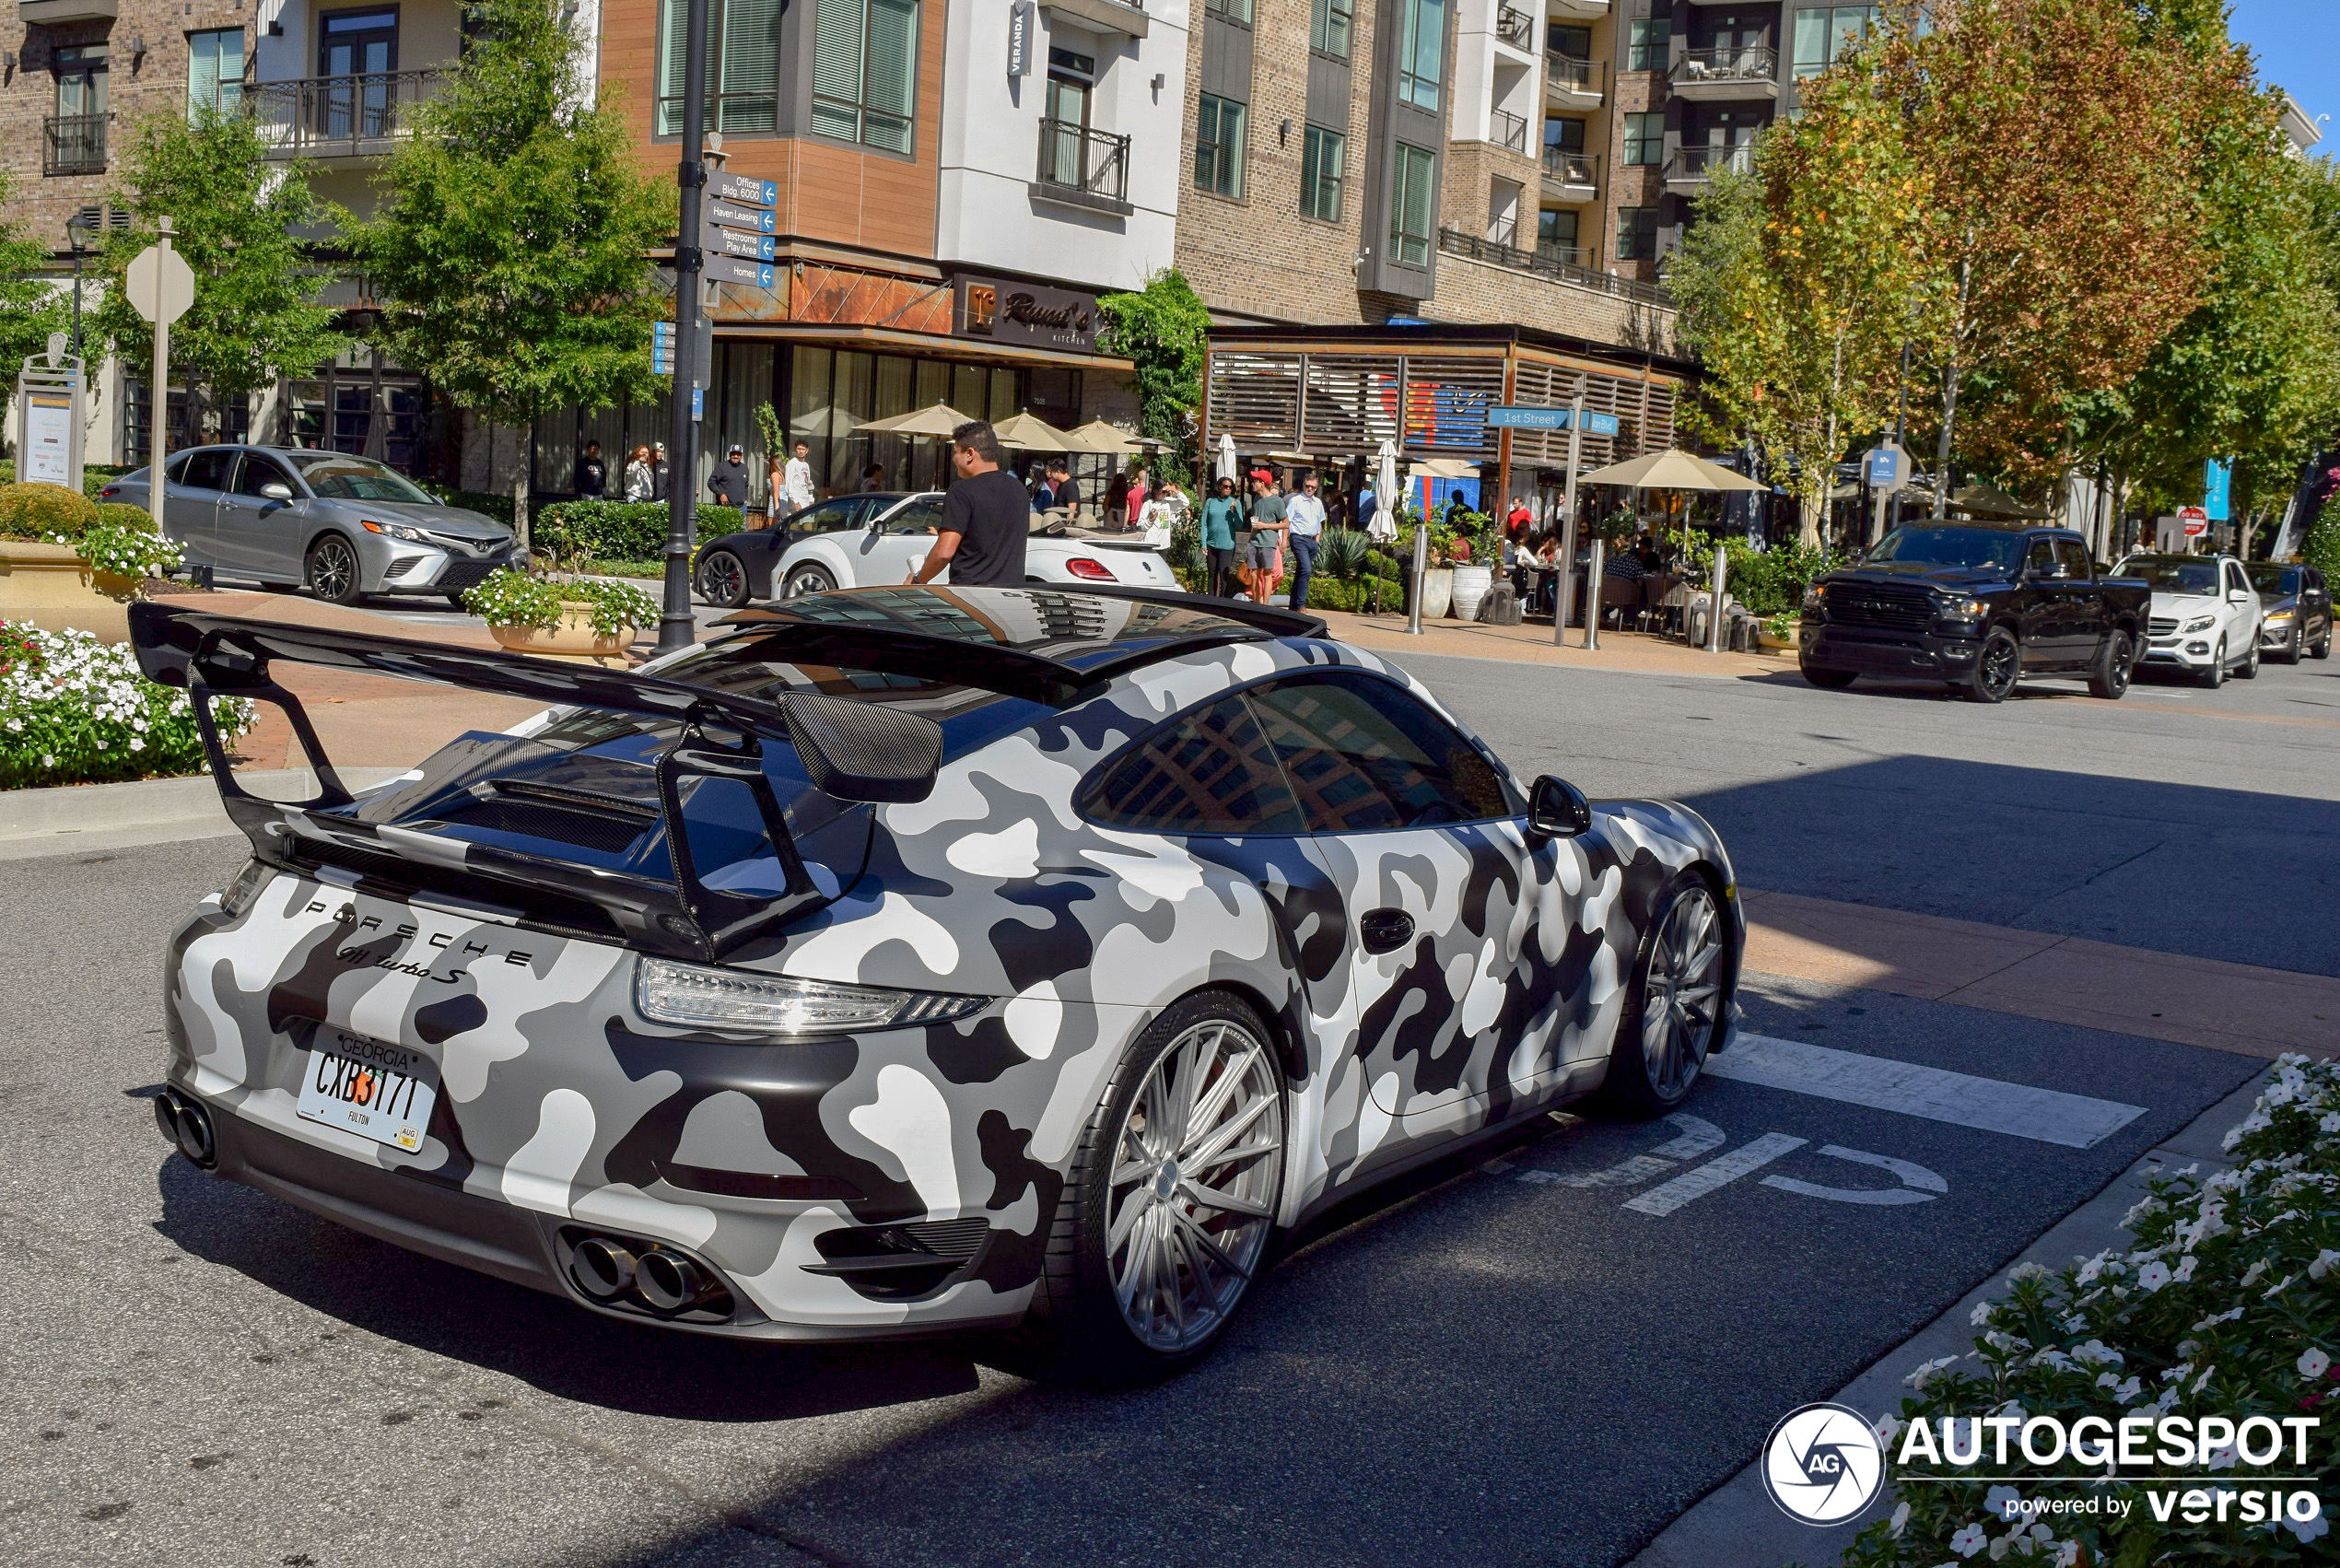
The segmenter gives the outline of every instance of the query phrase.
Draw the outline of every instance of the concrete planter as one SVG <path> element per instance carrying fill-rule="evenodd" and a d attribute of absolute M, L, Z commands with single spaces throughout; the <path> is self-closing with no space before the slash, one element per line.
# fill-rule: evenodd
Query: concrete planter
<path fill-rule="evenodd" d="M 489 627 L 498 645 L 509 650 L 552 657 L 589 659 L 606 665 L 623 666 L 626 663 L 626 651 L 633 639 L 633 628 L 627 627 L 615 634 L 599 634 L 592 626 L 591 607 L 569 607 L 559 627 L 497 626 Z"/>
<path fill-rule="evenodd" d="M 135 600 L 142 584 L 136 579 L 97 572 L 67 545 L 0 539 L 0 620 L 30 624 L 52 633 L 72 628 L 88 632 L 111 644 L 128 641 L 126 605 Z"/>
<path fill-rule="evenodd" d="M 1492 587 L 1492 574 L 1491 568 L 1481 565 L 1462 565 L 1452 568 L 1452 610 L 1456 617 L 1465 621 L 1475 621 L 1481 604 Z"/>
<path fill-rule="evenodd" d="M 1767 652 L 1793 652 L 1800 647 L 1801 621 L 1789 621 L 1784 637 L 1773 632 L 1769 621 L 1759 623 L 1757 636 L 1760 646 Z"/>
<path fill-rule="evenodd" d="M 1443 618 L 1449 613 L 1454 598 L 1454 569 L 1450 568 L 1429 568 L 1424 570 L 1422 585 L 1422 615 L 1424 620 Z"/>

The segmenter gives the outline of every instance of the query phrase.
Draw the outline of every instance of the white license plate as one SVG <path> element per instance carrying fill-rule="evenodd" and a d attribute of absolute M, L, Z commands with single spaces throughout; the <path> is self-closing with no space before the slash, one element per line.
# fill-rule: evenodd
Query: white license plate
<path fill-rule="evenodd" d="M 419 1151 L 434 1107 L 439 1082 L 438 1065 L 419 1052 L 329 1029 L 320 1029 L 315 1046 L 309 1051 L 296 1112 L 304 1118 L 345 1130 L 410 1153 Z"/>

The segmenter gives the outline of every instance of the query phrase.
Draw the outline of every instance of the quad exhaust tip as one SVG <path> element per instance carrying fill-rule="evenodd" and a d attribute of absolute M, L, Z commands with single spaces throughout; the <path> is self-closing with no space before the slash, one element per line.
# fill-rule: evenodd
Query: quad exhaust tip
<path fill-rule="evenodd" d="M 651 1241 L 597 1233 L 568 1232 L 567 1270 L 569 1280 L 587 1299 L 603 1305 L 671 1317 L 700 1309 L 729 1315 L 732 1308 L 729 1288 L 713 1270 L 683 1253 Z"/>
<path fill-rule="evenodd" d="M 204 1170 L 215 1169 L 217 1164 L 217 1150 L 213 1122 L 208 1108 L 199 1101 L 173 1088 L 166 1087 L 158 1094 L 153 1104 L 159 1131 L 192 1163 Z"/>
<path fill-rule="evenodd" d="M 599 1235 L 587 1237 L 573 1249 L 569 1271 L 580 1290 L 597 1301 L 611 1301 L 624 1293 L 636 1281 L 638 1261 L 633 1250 L 623 1243 Z"/>

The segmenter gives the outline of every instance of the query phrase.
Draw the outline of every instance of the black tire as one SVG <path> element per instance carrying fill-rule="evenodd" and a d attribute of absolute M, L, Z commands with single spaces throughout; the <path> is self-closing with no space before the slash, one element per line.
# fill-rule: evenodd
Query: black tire
<path fill-rule="evenodd" d="M 2196 676 L 2197 685 L 2215 690 L 2224 685 L 2228 674 L 2227 664 L 2228 646 L 2223 638 L 2217 646 L 2212 663 Z"/>
<path fill-rule="evenodd" d="M 1253 1008 L 1224 991 L 1198 991 L 1167 1007 L 1127 1053 L 1081 1135 L 1053 1217 L 1040 1286 L 1026 1330 L 1050 1373 L 1085 1382 L 1142 1383 L 1176 1374 L 1203 1357 L 1221 1338 L 1272 1254 L 1274 1214 L 1281 1197 L 1289 1106 L 1273 1036 Z M 1149 1084 L 1172 1059 L 1217 1029 L 1228 1054 L 1215 1054 L 1199 1086 L 1219 1084 L 1222 1067 L 1233 1076 L 1229 1086 L 1245 1094 L 1240 1114 L 1229 1099 L 1225 1113 L 1194 1136 L 1234 1128 L 1238 1149 L 1258 1143 L 1255 1132 L 1272 1117 L 1272 1153 L 1246 1155 L 1234 1166 L 1207 1164 L 1181 1172 L 1174 1156 L 1163 1162 L 1173 1188 L 1173 1197 L 1162 1198 L 1152 1185 L 1162 1173 L 1121 1182 L 1129 1215 L 1123 1242 L 1108 1246 L 1115 1215 L 1113 1178 L 1126 1139 L 1143 1141 L 1146 1130 L 1139 1102 L 1150 1090 L 1161 1094 L 1168 1081 Z M 1199 1208 L 1206 1225 L 1228 1222 L 1227 1229 L 1211 1234 L 1230 1243 L 1228 1256 L 1243 1267 L 1224 1296 L 1204 1296 L 1204 1276 L 1172 1270 L 1172 1288 L 1184 1302 L 1183 1280 L 1195 1281 L 1199 1303 L 1209 1300 L 1211 1316 L 1195 1339 L 1168 1349 L 1146 1340 L 1116 1292 L 1115 1256 L 1139 1262 L 1138 1248 L 1154 1229 L 1173 1229 L 1183 1211 L 1190 1232 Z M 1184 1201 L 1188 1177 L 1245 1184 L 1246 1199 L 1262 1211 L 1241 1215 Z M 1202 1264 L 1205 1255 L 1174 1230 L 1192 1263 Z M 1148 1225 L 1153 1213 L 1173 1213 L 1172 1226 Z M 1164 1293 L 1149 1282 L 1146 1316 Z"/>
<path fill-rule="evenodd" d="M 2246 680 L 2255 679 L 2259 672 L 2263 656 L 2258 636 L 2252 635 L 2244 662 L 2235 673 L 2237 678 Z"/>
<path fill-rule="evenodd" d="M 360 567 L 354 545 L 339 535 L 328 533 L 312 544 L 306 559 L 304 578 L 310 593 L 322 602 L 347 606 L 359 597 Z"/>
<path fill-rule="evenodd" d="M 778 597 L 785 600 L 835 590 L 837 586 L 835 577 L 826 568 L 816 562 L 807 561 L 790 568 L 780 586 Z"/>
<path fill-rule="evenodd" d="M 2296 619 L 2287 646 L 2281 656 L 2285 663 L 2297 666 L 2306 655 L 2304 628 Z"/>
<path fill-rule="evenodd" d="M 1685 1100 L 1722 1036 L 1730 1006 L 1730 977 L 1726 973 L 1721 907 L 1712 883 L 1696 870 L 1681 872 L 1665 889 L 1643 934 L 1601 1095 L 1609 1106 L 1631 1117 L 1654 1117 L 1674 1109 Z M 1652 1018 L 1653 995 L 1662 990 L 1665 1019 Z"/>
<path fill-rule="evenodd" d="M 2135 662 L 2135 642 L 2127 631 L 2116 628 L 2109 634 L 2088 677 L 2088 689 L 2094 697 L 2111 700 L 2120 700 L 2129 687 Z"/>
<path fill-rule="evenodd" d="M 1974 669 L 1958 688 L 1967 699 L 1990 705 L 2002 702 L 2014 692 L 2020 679 L 2021 661 L 2020 646 L 2014 635 L 2003 626 L 1989 629 L 1977 651 Z"/>
<path fill-rule="evenodd" d="M 2331 656 L 2333 642 L 2333 627 L 2328 624 L 2322 638 L 2311 650 L 2311 656 L 2318 660 L 2326 660 Z"/>
<path fill-rule="evenodd" d="M 1801 673 L 1806 680 L 1814 686 L 1824 690 L 1840 691 L 1851 687 L 1857 678 L 1857 672 L 1804 666 Z"/>
<path fill-rule="evenodd" d="M 700 556 L 694 572 L 694 587 L 700 599 L 714 607 L 733 611 L 745 606 L 751 598 L 747 568 L 739 556 L 730 550 L 718 549 L 707 552 Z"/>

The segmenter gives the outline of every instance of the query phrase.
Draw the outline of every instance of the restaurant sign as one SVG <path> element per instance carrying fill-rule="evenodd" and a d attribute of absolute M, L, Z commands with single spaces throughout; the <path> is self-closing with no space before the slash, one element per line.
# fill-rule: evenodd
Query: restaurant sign
<path fill-rule="evenodd" d="M 957 281 L 957 328 L 962 335 L 1078 353 L 1094 353 L 1099 316 L 1094 296 L 1032 285 L 962 275 Z"/>

